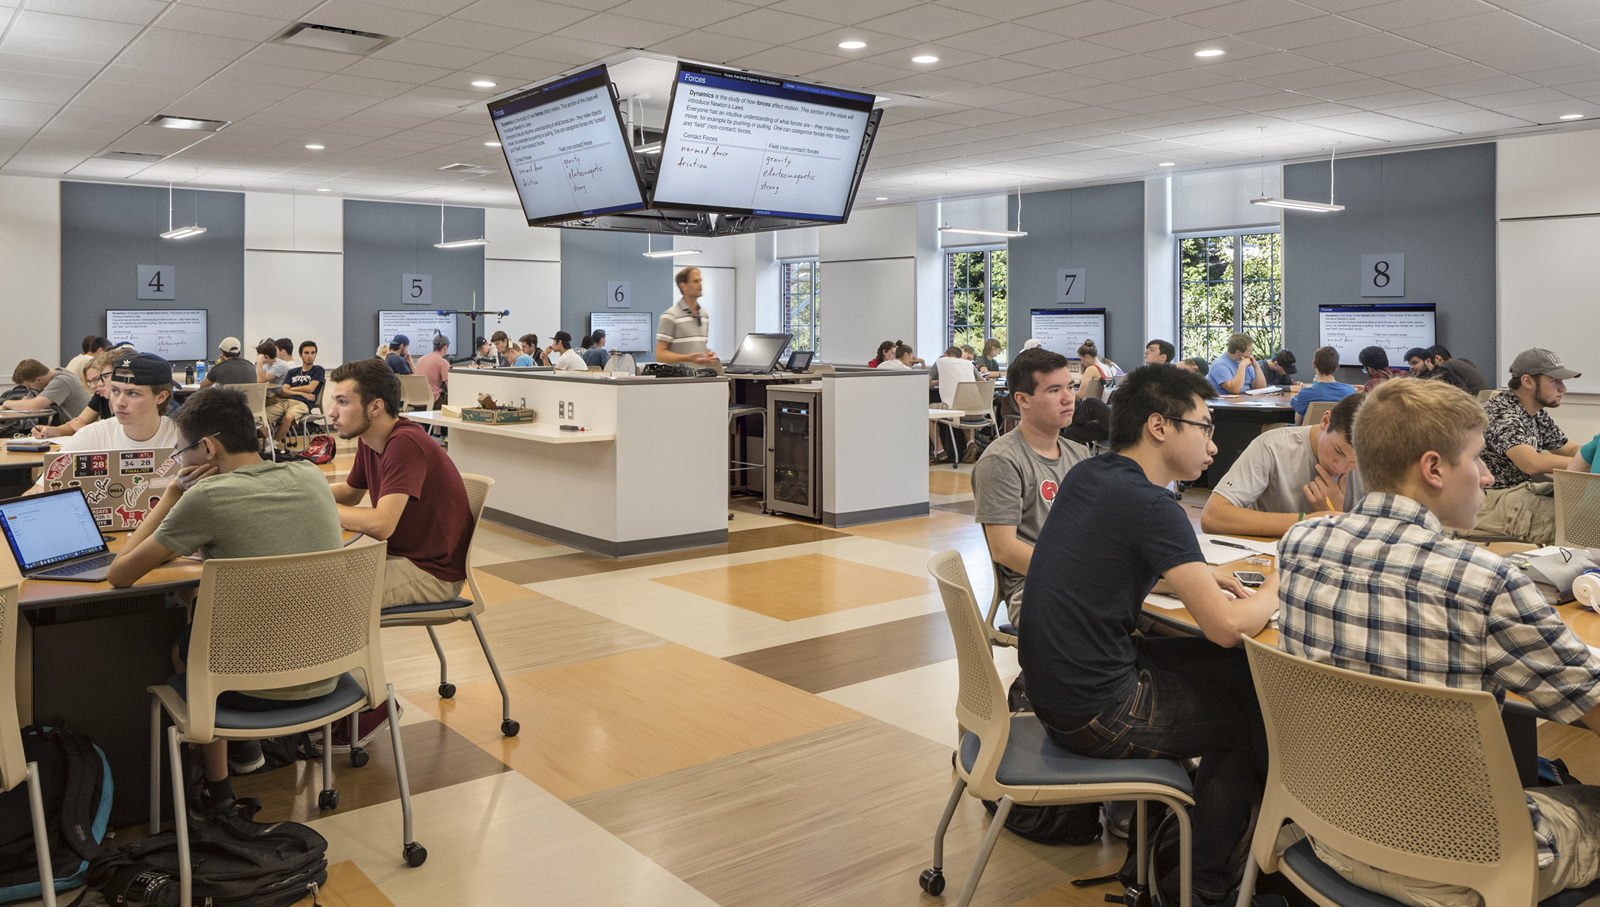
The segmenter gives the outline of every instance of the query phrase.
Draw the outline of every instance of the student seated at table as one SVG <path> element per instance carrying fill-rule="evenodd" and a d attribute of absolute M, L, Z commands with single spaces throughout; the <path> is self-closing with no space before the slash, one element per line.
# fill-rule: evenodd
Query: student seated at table
<path fill-rule="evenodd" d="M 539 340 L 536 334 L 528 333 L 521 336 L 518 341 L 521 352 L 513 361 L 513 367 L 530 367 L 544 364 L 542 353 L 539 347 Z"/>
<path fill-rule="evenodd" d="M 552 337 L 552 343 L 547 351 L 546 361 L 550 362 L 557 370 L 585 371 L 589 367 L 581 355 L 571 347 L 571 334 L 565 331 L 558 331 Z"/>
<path fill-rule="evenodd" d="M 257 453 L 255 419 L 241 391 L 220 386 L 196 392 L 174 418 L 179 469 L 146 519 L 131 533 L 109 568 L 108 578 L 114 586 L 126 588 L 171 559 L 196 553 L 207 558 L 241 558 L 296 554 L 338 549 L 342 542 L 337 510 L 324 473 L 308 461 L 264 462 Z M 204 784 L 190 794 L 192 807 L 208 814 L 232 809 L 234 796 L 228 777 L 228 743 L 203 744 Z M 332 692 L 335 678 L 294 687 L 222 694 L 220 704 L 251 711 L 262 711 Z M 189 641 L 187 630 L 174 647 L 174 664 L 179 674 L 185 672 Z M 259 743 L 241 748 L 250 752 L 250 763 L 259 758 Z"/>
<path fill-rule="evenodd" d="M 1345 669 L 1458 689 L 1519 693 L 1550 718 L 1600 731 L 1600 661 L 1546 602 L 1531 580 L 1501 557 L 1472 543 L 1451 538 L 1446 528 L 1471 529 L 1492 476 L 1480 457 L 1489 420 L 1473 397 L 1441 381 L 1394 380 L 1375 388 L 1356 419 L 1355 446 L 1370 491 L 1350 513 L 1307 521 L 1289 530 L 1280 546 L 1280 647 L 1290 654 Z M 1570 785 L 1527 790 L 1538 868 L 1538 900 L 1591 882 L 1600 872 L 1595 853 L 1600 830 L 1600 786 Z M 1409 882 L 1405 877 L 1378 870 L 1314 843 L 1318 857 L 1356 884 L 1417 907 L 1481 907 L 1483 899 L 1466 888 Z"/>
<path fill-rule="evenodd" d="M 1359 351 L 1358 358 L 1362 371 L 1369 377 L 1361 389 L 1364 393 L 1370 391 L 1383 381 L 1396 377 L 1397 373 L 1391 368 L 1386 350 L 1378 346 L 1369 346 Z"/>
<path fill-rule="evenodd" d="M 510 367 L 514 360 L 514 352 L 509 349 L 510 337 L 505 331 L 495 331 L 490 338 L 494 348 L 493 356 L 495 360 L 496 367 Z"/>
<path fill-rule="evenodd" d="M 930 396 L 930 403 L 940 403 L 947 409 L 953 409 L 958 387 L 963 383 L 974 383 L 979 379 L 972 361 L 966 359 L 960 347 L 953 345 L 946 349 L 944 355 L 934 361 L 932 368 L 931 382 L 936 393 Z M 938 434 L 945 447 L 945 456 L 959 461 L 963 457 L 971 435 L 971 431 L 941 427 Z"/>
<path fill-rule="evenodd" d="M 1203 376 L 1209 375 L 1210 363 L 1202 357 L 1192 357 L 1180 360 L 1175 364 L 1178 368 L 1195 372 Z"/>
<path fill-rule="evenodd" d="M 376 360 L 355 360 L 339 366 L 329 375 L 330 391 L 325 400 L 328 417 L 341 439 L 358 439 L 355 461 L 346 480 L 332 489 L 342 527 L 388 542 L 383 606 L 447 601 L 456 597 L 464 584 L 466 556 L 472 533 L 471 515 L 464 484 L 454 463 L 424 428 L 400 415 L 400 383 L 392 371 Z M 372 507 L 357 506 L 370 495 Z"/>
<path fill-rule="evenodd" d="M 584 337 L 582 356 L 588 367 L 604 369 L 608 365 L 610 356 L 605 346 L 606 338 L 606 332 L 601 328 Z"/>
<path fill-rule="evenodd" d="M 1600 444 L 1600 434 L 1597 434 L 1594 439 L 1583 445 L 1574 456 L 1566 468 L 1571 471 L 1584 472 L 1600 472 Z"/>
<path fill-rule="evenodd" d="M 1296 424 L 1301 424 L 1311 402 L 1336 402 L 1356 392 L 1356 387 L 1337 381 L 1336 375 L 1339 364 L 1339 354 L 1335 348 L 1325 346 L 1317 350 L 1312 357 L 1315 374 L 1314 381 L 1294 395 L 1290 403 L 1296 414 Z"/>
<path fill-rule="evenodd" d="M 62 451 L 126 450 L 138 447 L 177 447 L 177 432 L 172 420 L 166 416 L 171 403 L 171 366 L 167 360 L 148 352 L 119 355 L 112 365 L 110 401 L 114 418 L 101 420 L 87 426 L 59 443 Z M 28 494 L 44 491 L 42 474 Z"/>
<path fill-rule="evenodd" d="M 1564 365 L 1560 357 L 1549 350 L 1534 348 L 1519 353 L 1511 363 L 1509 385 L 1483 404 L 1488 420 L 1482 456 L 1494 479 L 1477 517 L 1477 531 L 1542 546 L 1553 544 L 1555 533 L 1553 486 L 1546 475 L 1553 469 L 1567 468 L 1580 449 L 1558 428 L 1549 411 L 1562 405 L 1566 380 L 1582 376 Z"/>
<path fill-rule="evenodd" d="M 1092 455 L 1087 445 L 1067 440 L 1060 433 L 1073 422 L 1076 404 L 1066 357 L 1048 350 L 1036 349 L 1021 352 L 1006 370 L 1007 384 L 1021 418 L 1018 429 L 1001 435 L 984 450 L 971 475 L 977 522 L 982 526 L 993 559 L 999 566 L 1000 587 L 1011 625 L 1020 627 L 1024 582 L 1038 537 L 1062 481 L 1071 468 Z"/>
<path fill-rule="evenodd" d="M 220 356 L 217 362 L 208 369 L 206 377 L 200 382 L 202 388 L 218 385 L 257 383 L 256 369 L 249 363 L 240 358 L 242 346 L 238 339 L 230 336 L 223 339 L 218 345 Z"/>
<path fill-rule="evenodd" d="M 324 368 L 315 364 L 318 348 L 315 342 L 307 340 L 301 343 L 298 350 L 301 364 L 288 369 L 285 373 L 277 393 L 267 396 L 265 408 L 267 425 L 277 424 L 274 434 L 274 442 L 282 442 L 297 420 L 308 413 L 317 400 L 317 394 L 324 381 Z"/>
<path fill-rule="evenodd" d="M 1175 347 L 1168 341 L 1156 339 L 1147 343 L 1144 353 L 1144 364 L 1172 364 L 1176 356 Z"/>
<path fill-rule="evenodd" d="M 1253 355 L 1253 339 L 1248 335 L 1240 333 L 1230 336 L 1224 355 L 1217 358 L 1210 366 L 1206 376 L 1218 394 L 1237 395 L 1248 389 L 1266 388 L 1267 382 Z"/>
<path fill-rule="evenodd" d="M 83 383 L 89 394 L 88 400 L 83 409 L 70 421 L 57 426 L 37 425 L 32 429 L 32 437 L 46 439 L 71 436 L 84 427 L 102 419 L 109 419 L 113 416 L 110 401 L 110 380 L 113 364 L 118 357 L 117 351 L 104 350 L 94 355 L 83 371 Z"/>
<path fill-rule="evenodd" d="M 432 400 L 432 408 L 437 409 L 443 404 L 448 402 L 447 389 L 450 364 L 448 357 L 450 343 L 448 338 L 441 334 L 435 336 L 432 341 L 432 351 L 417 361 L 416 373 L 425 376 L 429 382 Z"/>
<path fill-rule="evenodd" d="M 885 362 L 894 358 L 894 353 L 897 343 L 896 341 L 891 341 L 885 340 L 878 347 L 874 358 L 868 362 L 868 367 L 876 368 Z"/>
<path fill-rule="evenodd" d="M 997 374 L 1002 371 L 1003 367 L 1000 362 L 1000 357 L 1004 350 L 1003 344 L 996 338 L 990 337 L 984 341 L 982 354 L 971 360 L 981 375 L 986 377 Z"/>
<path fill-rule="evenodd" d="M 1075 753 L 1096 758 L 1201 758 L 1192 810 L 1194 887 L 1199 907 L 1222 903 L 1233 883 L 1230 856 L 1249 829 L 1252 806 L 1266 768 L 1266 739 L 1248 665 L 1238 643 L 1264 628 L 1278 601 L 1273 577 L 1254 595 L 1231 576 L 1221 580 L 1206 564 L 1188 516 L 1165 486 L 1198 478 L 1216 452 L 1206 400 L 1216 393 L 1203 376 L 1163 366 L 1142 366 L 1123 379 L 1112 410 L 1111 453 L 1085 460 L 1065 474 L 1037 541 L 1026 578 L 1026 624 L 1019 638 L 1019 657 L 1030 700 L 1053 741 Z M 1144 600 L 1163 578 L 1202 628 L 1206 638 L 1136 636 Z"/>
<path fill-rule="evenodd" d="M 272 394 L 276 394 L 276 388 L 280 386 L 291 365 L 278 357 L 278 347 L 275 340 L 268 339 L 259 343 L 255 349 L 256 356 L 255 367 L 255 382 L 269 385 Z"/>
<path fill-rule="evenodd" d="M 1444 381 L 1464 390 L 1474 397 L 1488 386 L 1487 380 L 1471 361 L 1452 358 L 1447 348 L 1439 344 L 1428 348 L 1413 348 L 1405 354 L 1411 376 Z"/>
<path fill-rule="evenodd" d="M 0 402 L 0 411 L 42 414 L 57 424 L 65 423 L 76 417 L 88 404 L 89 394 L 80 376 L 65 368 L 52 369 L 38 361 L 30 358 L 21 360 L 14 369 L 12 379 L 14 384 L 33 392 L 32 396 Z"/>
<path fill-rule="evenodd" d="M 1259 434 L 1238 458 L 1207 501 L 1201 517 L 1202 530 L 1209 533 L 1277 537 L 1307 516 L 1346 511 L 1364 494 L 1351 441 L 1351 428 L 1364 396 L 1351 393 L 1332 408 L 1315 425 L 1278 428 Z"/>
<path fill-rule="evenodd" d="M 1259 361 L 1258 365 L 1262 368 L 1267 385 L 1285 388 L 1295 387 L 1297 383 L 1293 377 L 1297 370 L 1297 358 L 1291 350 L 1281 349 L 1271 357 Z"/>
<path fill-rule="evenodd" d="M 890 357 L 880 363 L 879 368 L 894 370 L 909 370 L 913 367 L 913 363 L 920 362 L 914 355 L 913 348 L 902 341 L 895 341 Z"/>
<path fill-rule="evenodd" d="M 85 369 L 96 354 L 111 349 L 113 345 L 109 339 L 98 335 L 86 335 L 81 342 L 81 353 L 70 360 L 63 367 L 82 378 Z"/>
<path fill-rule="evenodd" d="M 385 363 L 396 375 L 409 375 L 414 373 L 412 361 L 409 351 L 409 336 L 402 334 L 396 334 L 388 345 L 388 351 L 384 358 Z"/>
<path fill-rule="evenodd" d="M 1080 402 L 1086 399 L 1104 399 L 1105 391 L 1111 380 L 1111 371 L 1101 365 L 1096 344 L 1091 340 L 1086 340 L 1077 350 L 1082 369 L 1077 397 Z"/>

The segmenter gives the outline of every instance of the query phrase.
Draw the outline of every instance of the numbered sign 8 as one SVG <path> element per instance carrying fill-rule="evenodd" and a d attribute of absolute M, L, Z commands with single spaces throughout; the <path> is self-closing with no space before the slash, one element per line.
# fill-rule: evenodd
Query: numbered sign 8
<path fill-rule="evenodd" d="M 1387 253 L 1385 254 L 1366 254 L 1361 256 L 1360 295 L 1364 297 L 1404 297 L 1404 253 Z"/>

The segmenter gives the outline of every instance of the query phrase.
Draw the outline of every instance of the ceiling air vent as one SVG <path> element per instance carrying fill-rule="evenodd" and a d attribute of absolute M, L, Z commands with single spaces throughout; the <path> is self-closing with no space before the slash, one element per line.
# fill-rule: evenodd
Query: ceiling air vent
<path fill-rule="evenodd" d="M 197 131 L 218 132 L 230 125 L 231 121 L 176 116 L 167 114 L 159 114 L 146 121 L 145 125 L 151 125 L 169 128 Z"/>
<path fill-rule="evenodd" d="M 159 162 L 167 156 L 162 154 L 140 153 L 123 151 L 104 151 L 93 156 L 102 159 L 131 162 Z"/>
<path fill-rule="evenodd" d="M 496 172 L 493 168 L 467 164 L 457 162 L 439 168 L 440 171 L 473 175 L 484 175 Z"/>
<path fill-rule="evenodd" d="M 390 36 L 305 22 L 299 22 L 291 26 L 274 39 L 278 43 L 360 55 L 365 55 L 395 40 Z"/>

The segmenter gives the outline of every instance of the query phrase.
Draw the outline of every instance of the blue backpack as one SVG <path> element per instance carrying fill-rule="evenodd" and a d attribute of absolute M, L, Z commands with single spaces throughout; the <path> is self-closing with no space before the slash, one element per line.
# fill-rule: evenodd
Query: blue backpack
<path fill-rule="evenodd" d="M 109 764 L 101 750 L 84 737 L 67 729 L 29 726 L 21 731 L 27 760 L 37 763 L 56 890 L 84 886 L 89 860 L 99 853 L 107 830 L 112 802 L 113 784 Z M 35 850 L 26 784 L 0 795 L 0 903 L 41 898 L 42 893 Z"/>

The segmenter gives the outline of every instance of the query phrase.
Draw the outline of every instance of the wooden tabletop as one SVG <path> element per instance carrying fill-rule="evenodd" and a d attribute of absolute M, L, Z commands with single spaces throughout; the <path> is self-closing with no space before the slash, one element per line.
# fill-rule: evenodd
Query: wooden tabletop
<path fill-rule="evenodd" d="M 13 451 L 0 447 L 0 469 L 16 469 L 33 468 L 42 466 L 46 452 Z M 52 441 L 51 453 L 59 450 L 60 446 Z"/>
<path fill-rule="evenodd" d="M 198 561 L 178 559 L 153 570 L 131 587 L 119 589 L 104 581 L 95 583 L 50 581 L 35 579 L 24 579 L 19 590 L 19 604 L 24 611 L 56 606 L 124 597 L 128 595 L 160 592 L 199 584 L 202 568 Z M 131 533 L 120 532 L 112 534 L 107 548 L 114 553 L 119 551 Z M 15 577 L 17 568 L 10 557 L 6 554 L 4 567 Z"/>
<path fill-rule="evenodd" d="M 1265 394 L 1253 396 L 1245 395 L 1213 398 L 1206 401 L 1208 406 L 1213 409 L 1234 410 L 1292 410 L 1288 396 L 1281 394 Z"/>

